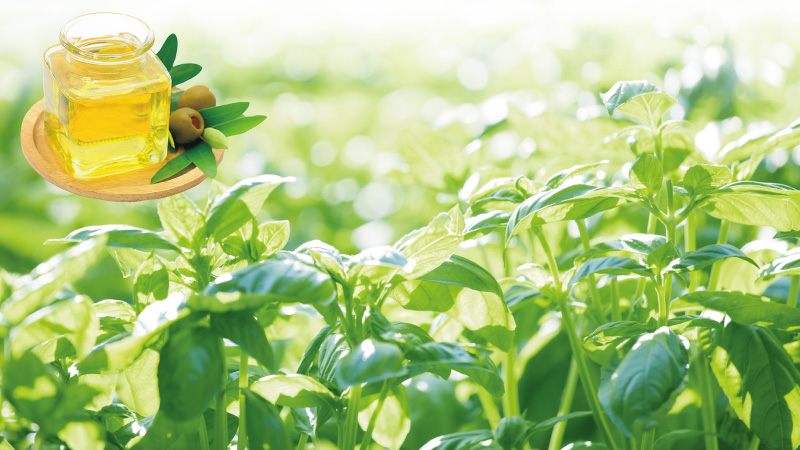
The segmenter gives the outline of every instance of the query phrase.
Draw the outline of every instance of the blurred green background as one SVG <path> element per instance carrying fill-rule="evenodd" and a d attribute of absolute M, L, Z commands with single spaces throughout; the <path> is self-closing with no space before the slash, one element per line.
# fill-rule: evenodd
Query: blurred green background
<path fill-rule="evenodd" d="M 208 84 L 222 104 L 245 99 L 252 104 L 248 113 L 269 116 L 262 125 L 231 142 L 217 179 L 227 185 L 264 172 L 294 176 L 297 180 L 271 196 L 261 218 L 288 219 L 291 224 L 290 250 L 311 238 L 326 241 L 346 253 L 390 243 L 466 197 L 473 188 L 494 177 L 523 174 L 537 179 L 574 164 L 610 159 L 604 171 L 607 181 L 619 180 L 624 163 L 633 160 L 628 149 L 602 142 L 623 125 L 609 119 L 598 96 L 619 80 L 646 78 L 680 100 L 671 118 L 690 120 L 697 148 L 710 154 L 749 131 L 782 126 L 800 117 L 800 33 L 800 4 L 786 1 L 734 2 L 524 1 L 301 1 L 259 4 L 242 0 L 175 2 L 145 0 L 123 7 L 100 1 L 62 2 L 50 1 L 4 4 L 0 20 L 0 269 L 24 273 L 64 247 L 41 244 L 83 226 L 120 223 L 157 229 L 156 201 L 124 205 L 82 198 L 49 185 L 28 166 L 19 144 L 19 128 L 26 111 L 42 97 L 42 53 L 57 42 L 60 26 L 77 15 L 106 10 L 131 14 L 149 23 L 157 35 L 157 46 L 173 31 L 179 38 L 178 63 L 193 62 L 205 67 L 201 75 L 184 86 Z M 477 405 L 453 403 L 453 384 L 432 378 L 416 381 L 409 391 L 413 403 L 429 405 L 414 410 L 415 422 L 430 422 L 428 429 L 410 434 L 407 448 L 417 448 L 436 432 L 453 431 L 474 418 Z M 522 406 L 547 405 L 535 410 L 538 421 L 554 414 L 569 359 L 561 337 L 530 361 L 522 380 Z M 130 300 L 130 285 L 109 256 L 77 288 L 97 300 L 108 298 Z M 800 186 L 800 150 L 775 151 L 764 162 L 753 179 Z M 638 217 L 608 214 L 598 233 L 620 234 Z M 733 226 L 732 244 L 772 235 L 769 229 L 745 237 Z M 203 203 L 210 183 L 206 182 L 186 194 Z M 699 247 L 716 239 L 712 229 L 700 229 Z M 564 237 L 562 249 L 577 245 L 574 238 Z"/>

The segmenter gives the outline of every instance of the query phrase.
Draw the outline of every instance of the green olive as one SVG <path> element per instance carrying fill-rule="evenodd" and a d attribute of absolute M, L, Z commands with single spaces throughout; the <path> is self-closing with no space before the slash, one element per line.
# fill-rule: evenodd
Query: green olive
<path fill-rule="evenodd" d="M 191 108 L 185 107 L 177 110 L 171 114 L 169 121 L 169 128 L 174 140 L 178 144 L 186 144 L 195 140 L 201 136 L 204 130 L 204 123 L 202 115 L 197 111 Z"/>
<path fill-rule="evenodd" d="M 187 107 L 199 110 L 216 106 L 216 98 L 206 86 L 198 85 L 190 88 L 186 89 L 179 99 L 178 104 L 179 109 Z"/>

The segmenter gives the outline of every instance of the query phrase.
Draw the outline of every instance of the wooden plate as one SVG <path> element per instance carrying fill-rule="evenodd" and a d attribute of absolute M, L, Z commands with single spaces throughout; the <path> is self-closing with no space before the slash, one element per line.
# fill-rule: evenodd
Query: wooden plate
<path fill-rule="evenodd" d="M 200 170 L 192 165 L 167 180 L 154 184 L 150 184 L 150 179 L 165 163 L 184 151 L 180 147 L 177 153 L 167 152 L 167 158 L 162 162 L 152 166 L 115 175 L 90 179 L 77 179 L 67 174 L 47 140 L 45 134 L 43 100 L 35 104 L 28 112 L 23 120 L 20 135 L 23 152 L 31 167 L 40 175 L 55 186 L 84 197 L 117 202 L 134 202 L 167 197 L 187 190 L 197 185 L 208 177 Z M 213 149 L 218 165 L 222 159 L 224 150 Z"/>

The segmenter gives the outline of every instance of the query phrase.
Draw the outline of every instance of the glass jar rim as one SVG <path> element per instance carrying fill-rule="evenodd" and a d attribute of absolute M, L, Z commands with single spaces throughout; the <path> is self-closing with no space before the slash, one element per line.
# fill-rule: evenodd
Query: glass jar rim
<path fill-rule="evenodd" d="M 71 53 L 86 59 L 100 61 L 116 61 L 136 58 L 144 54 L 152 48 L 155 36 L 153 32 L 147 24 L 138 18 L 126 14 L 107 12 L 99 12 L 78 16 L 67 22 L 60 31 L 59 39 L 62 45 Z M 76 41 L 80 41 L 80 37 L 70 36 L 70 30 L 79 25 L 88 21 L 95 21 L 105 24 L 111 21 L 121 21 L 126 21 L 133 27 L 140 27 L 140 35 L 131 33 L 139 39 L 138 46 L 131 51 L 116 53 L 98 53 L 81 48 L 80 44 L 76 45 Z M 113 37 L 129 30 L 120 29 L 116 35 L 110 33 L 96 36 L 88 36 L 92 38 Z"/>

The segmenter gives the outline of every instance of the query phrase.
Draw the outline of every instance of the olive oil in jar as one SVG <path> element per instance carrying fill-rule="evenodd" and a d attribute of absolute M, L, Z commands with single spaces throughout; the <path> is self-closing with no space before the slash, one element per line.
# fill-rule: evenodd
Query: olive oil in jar
<path fill-rule="evenodd" d="M 79 17 L 66 25 L 61 34 L 62 45 L 53 47 L 46 52 L 44 78 L 45 129 L 48 140 L 68 174 L 77 178 L 93 178 L 111 175 L 149 166 L 162 161 L 166 156 L 171 84 L 168 72 L 150 49 L 153 39 L 152 32 L 140 21 L 131 17 L 115 14 L 117 20 L 108 21 L 95 16 L 109 16 L 104 13 Z M 133 20 L 134 32 L 108 29 L 113 26 L 120 27 L 130 24 Z M 101 21 L 100 25 L 88 26 L 97 21 Z M 143 25 L 135 33 L 137 24 Z"/>

